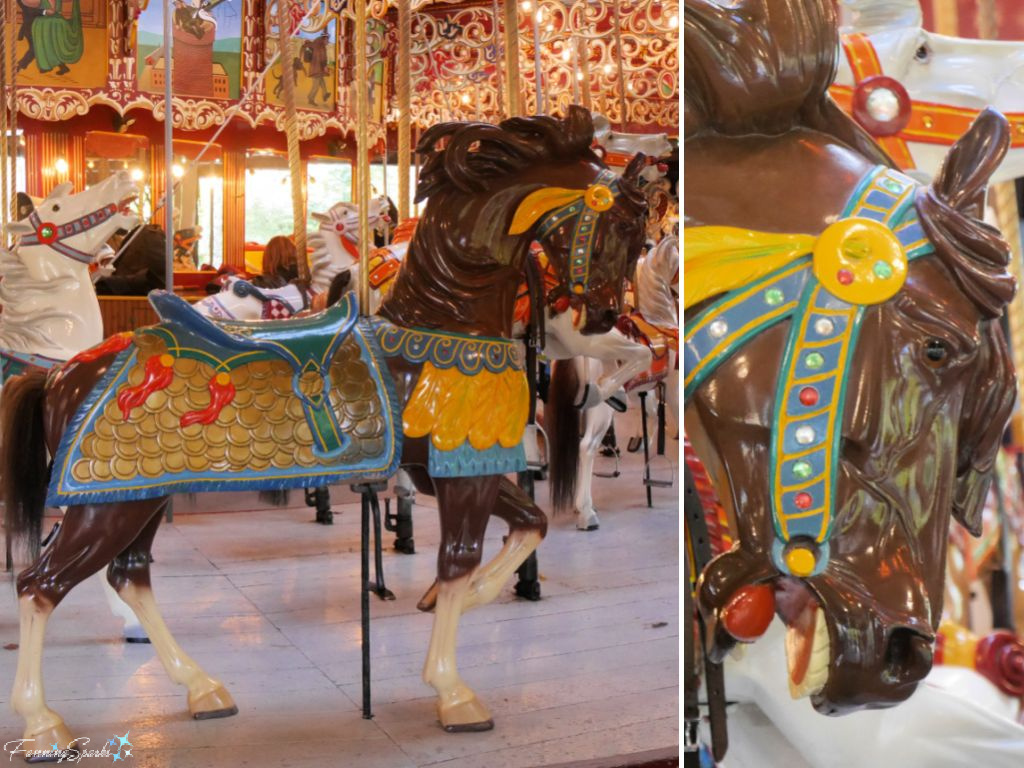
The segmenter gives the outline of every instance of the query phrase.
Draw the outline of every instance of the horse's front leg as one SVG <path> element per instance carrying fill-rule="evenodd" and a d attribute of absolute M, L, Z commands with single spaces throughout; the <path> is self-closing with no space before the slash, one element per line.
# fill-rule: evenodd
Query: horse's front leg
<path fill-rule="evenodd" d="M 423 674 L 424 681 L 433 687 L 438 695 L 437 708 L 439 720 L 446 731 L 478 731 L 492 729 L 493 723 L 488 709 L 462 680 L 457 670 L 456 657 L 457 630 L 459 619 L 470 603 L 472 577 L 480 564 L 484 537 L 489 516 L 498 499 L 500 476 L 459 478 L 438 478 L 434 481 L 441 523 L 441 546 L 439 551 L 434 623 Z"/>
<path fill-rule="evenodd" d="M 603 402 L 616 395 L 621 398 L 626 383 L 649 368 L 653 359 L 651 349 L 645 345 L 632 341 L 616 329 L 602 336 L 593 336 L 594 350 L 588 354 L 605 362 L 604 373 L 598 378 L 597 386 Z"/>

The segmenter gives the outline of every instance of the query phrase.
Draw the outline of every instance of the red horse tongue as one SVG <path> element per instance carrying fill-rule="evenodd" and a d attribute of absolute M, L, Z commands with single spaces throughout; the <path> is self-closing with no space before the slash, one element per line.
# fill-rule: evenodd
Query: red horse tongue
<path fill-rule="evenodd" d="M 788 578 L 782 578 L 776 584 L 775 604 L 777 613 L 789 629 L 787 643 L 791 651 L 790 676 L 793 683 L 799 685 L 803 680 L 807 672 L 813 648 L 815 625 L 815 613 L 819 605 L 813 593 L 800 581 Z"/>

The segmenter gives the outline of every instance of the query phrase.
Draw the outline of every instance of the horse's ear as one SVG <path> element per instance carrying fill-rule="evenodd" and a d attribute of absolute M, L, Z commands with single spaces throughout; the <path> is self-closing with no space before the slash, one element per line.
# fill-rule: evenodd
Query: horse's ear
<path fill-rule="evenodd" d="M 7 228 L 10 233 L 16 235 L 24 235 L 33 233 L 35 229 L 31 224 L 21 221 L 11 222 L 7 223 Z"/>
<path fill-rule="evenodd" d="M 634 183 L 639 179 L 640 173 L 647 167 L 647 157 L 642 153 L 637 153 L 627 165 L 623 173 L 623 178 Z"/>
<path fill-rule="evenodd" d="M 325 223 L 330 220 L 328 215 L 321 213 L 315 212 L 311 212 L 310 215 L 313 219 L 320 223 Z"/>
<path fill-rule="evenodd" d="M 932 186 L 937 196 L 953 208 L 977 219 L 982 219 L 985 194 L 990 177 L 1002 161 L 1010 144 L 1010 127 L 1004 116 L 990 106 L 982 111 L 966 132 L 950 149 Z"/>
<path fill-rule="evenodd" d="M 587 144 L 589 144 L 593 137 L 595 128 L 591 113 L 586 109 L 577 105 L 571 105 L 568 110 L 565 120 L 569 135 L 587 135 Z"/>
<path fill-rule="evenodd" d="M 45 197 L 44 202 L 68 196 L 72 193 L 74 186 L 72 182 L 68 181 L 60 184 L 53 188 Z"/>

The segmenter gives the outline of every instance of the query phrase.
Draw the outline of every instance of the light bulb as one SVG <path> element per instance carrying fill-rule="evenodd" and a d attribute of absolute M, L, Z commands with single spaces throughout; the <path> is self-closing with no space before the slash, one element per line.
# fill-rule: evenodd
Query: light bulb
<path fill-rule="evenodd" d="M 464 104 L 469 104 L 470 102 L 470 97 L 468 93 L 463 93 L 461 97 L 461 103 Z"/>
<path fill-rule="evenodd" d="M 62 174 L 66 174 L 69 169 L 69 165 L 66 159 L 61 157 L 56 159 L 54 163 L 54 168 L 57 173 Z"/>
<path fill-rule="evenodd" d="M 535 19 L 538 24 L 542 23 L 544 18 L 544 14 L 543 9 L 538 8 L 538 9 L 535 15 Z"/>
<path fill-rule="evenodd" d="M 612 69 L 613 69 L 611 64 L 605 64 L 603 67 L 603 72 L 607 75 L 612 73 Z"/>
<path fill-rule="evenodd" d="M 562 58 L 564 62 L 569 62 L 571 58 L 571 50 L 567 47 L 562 53 Z"/>
<path fill-rule="evenodd" d="M 674 15 L 669 18 L 669 27 L 673 29 L 678 28 L 678 16 Z"/>
<path fill-rule="evenodd" d="M 172 174 L 173 178 L 177 179 L 181 179 L 184 175 L 185 172 L 183 167 L 176 163 L 172 165 Z"/>
<path fill-rule="evenodd" d="M 532 11 L 532 4 L 529 0 L 525 0 L 525 1 L 521 3 L 521 7 L 524 12 L 528 13 Z"/>
<path fill-rule="evenodd" d="M 143 180 L 144 175 L 141 169 L 137 168 L 132 168 L 130 174 L 131 179 L 136 182 Z"/>

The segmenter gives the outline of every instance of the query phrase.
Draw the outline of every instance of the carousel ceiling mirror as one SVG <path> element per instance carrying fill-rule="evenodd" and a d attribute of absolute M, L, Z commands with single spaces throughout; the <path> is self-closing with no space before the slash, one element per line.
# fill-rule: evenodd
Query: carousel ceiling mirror
<path fill-rule="evenodd" d="M 174 251 L 175 271 L 195 270 L 204 267 L 219 268 L 223 263 L 224 178 L 222 148 L 214 143 L 204 150 L 205 143 L 175 139 L 173 143 L 173 162 L 170 170 L 175 181 L 174 204 Z"/>
<path fill-rule="evenodd" d="M 85 160 L 85 186 L 88 188 L 101 182 L 113 174 L 122 171 L 128 172 L 139 190 L 139 196 L 132 204 L 132 209 L 143 220 L 148 220 L 153 210 L 152 188 L 150 176 L 150 142 L 146 136 L 102 131 L 85 132 L 84 150 Z"/>
<path fill-rule="evenodd" d="M 312 217 L 313 213 L 327 213 L 331 207 L 340 202 L 350 202 L 353 197 L 353 168 L 350 160 L 333 157 L 315 156 L 307 161 L 307 227 L 312 230 L 317 228 L 318 222 Z"/>
<path fill-rule="evenodd" d="M 245 243 L 264 245 L 273 237 L 279 235 L 290 235 L 294 232 L 291 202 L 291 181 L 286 154 L 274 150 L 261 149 L 246 151 L 245 169 Z"/>

